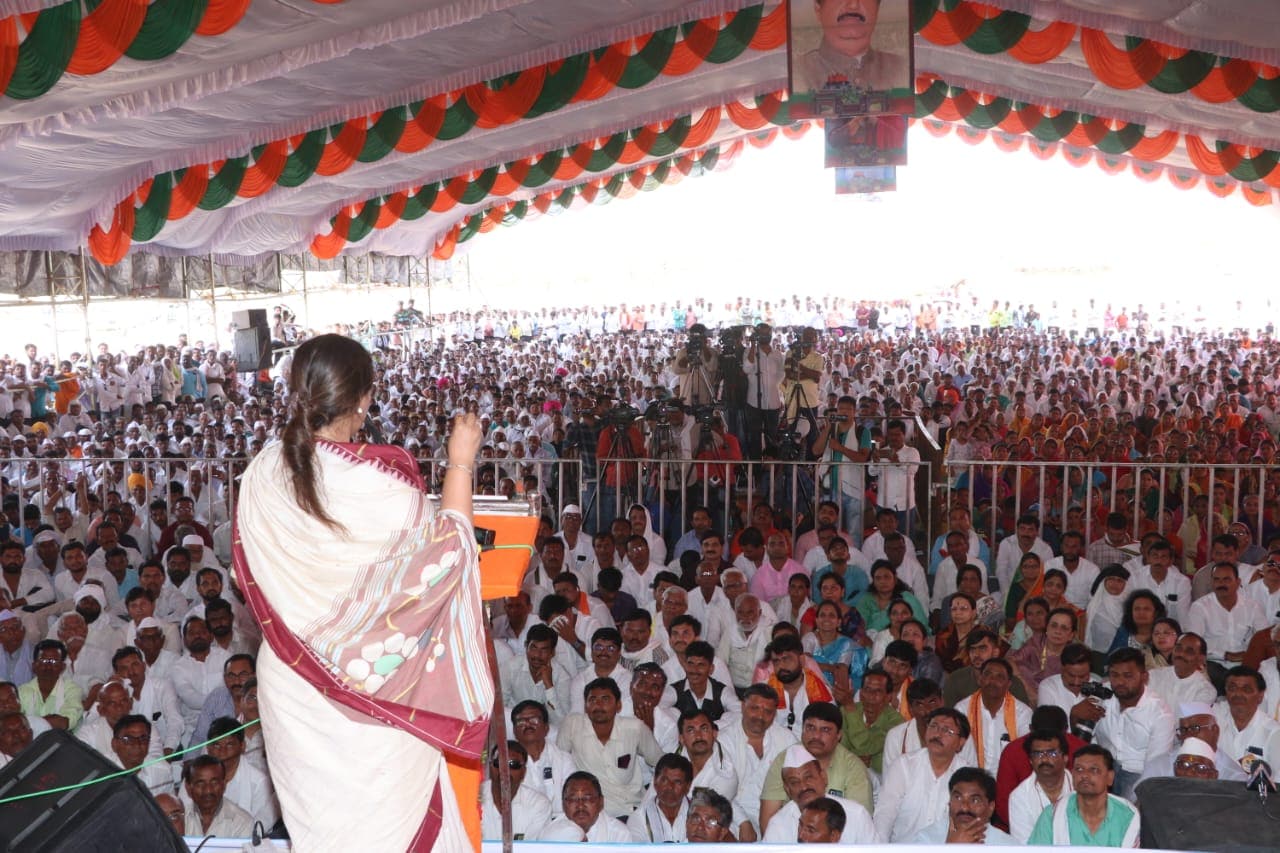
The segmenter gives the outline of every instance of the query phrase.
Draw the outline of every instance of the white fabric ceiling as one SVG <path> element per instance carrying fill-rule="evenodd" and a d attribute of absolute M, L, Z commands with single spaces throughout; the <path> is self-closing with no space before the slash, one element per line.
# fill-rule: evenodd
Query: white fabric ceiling
<path fill-rule="evenodd" d="M 191 38 L 173 57 L 149 63 L 123 58 L 101 74 L 63 77 L 49 93 L 29 101 L 0 98 L 0 248 L 76 250 L 84 245 L 93 224 L 109 225 L 115 206 L 156 173 L 248 153 L 253 146 L 382 110 L 669 26 L 743 8 L 746 0 L 429 0 L 348 0 L 339 4 L 304 0 L 254 0 L 240 23 L 222 36 Z M 274 188 L 261 196 L 171 222 L 143 249 L 165 253 L 256 256 L 270 251 L 302 252 L 340 209 L 364 199 L 742 98 L 777 91 L 785 85 L 786 50 L 749 51 L 722 65 L 705 64 L 689 75 L 657 78 L 651 85 L 571 106 L 534 120 L 471 133 L 415 154 L 397 154 L 292 188 Z M 983 92 L 1261 147 L 1280 149 L 1280 113 L 1253 112 L 1237 103 L 1210 104 L 1190 94 L 1165 96 L 1147 87 L 1123 92 L 1101 85 L 1084 62 L 1077 42 L 1052 61 L 1033 67 L 1000 54 L 985 57 L 962 45 L 940 47 L 916 38 L 916 70 Z M 1280 2 L 1269 0 L 998 0 L 994 5 L 1031 14 L 1039 21 L 1059 20 L 1266 63 L 1280 64 Z M 421 255 L 473 205 L 375 232 L 351 250 Z M 0 15 L 53 6 L 52 0 L 0 0 Z M 725 121 L 714 141 L 741 136 L 744 131 Z"/>

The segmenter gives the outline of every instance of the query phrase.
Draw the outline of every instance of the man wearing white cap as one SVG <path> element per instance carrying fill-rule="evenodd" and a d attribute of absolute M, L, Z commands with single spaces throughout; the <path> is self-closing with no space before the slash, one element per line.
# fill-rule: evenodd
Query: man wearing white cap
<path fill-rule="evenodd" d="M 102 648 L 86 645 L 87 625 L 80 614 L 73 611 L 62 614 L 55 623 L 54 636 L 67 647 L 67 674 L 81 689 L 87 700 L 93 701 L 100 686 L 111 674 L 110 653 Z"/>
<path fill-rule="evenodd" d="M 563 570 L 572 572 L 578 577 L 580 590 L 590 595 L 596 588 L 596 573 L 594 563 L 595 558 L 591 538 L 581 532 L 583 517 L 581 508 L 576 504 L 567 504 L 561 512 L 561 528 L 554 536 L 564 543 L 564 561 Z"/>
<path fill-rule="evenodd" d="M 27 550 L 25 568 L 42 571 L 55 580 L 55 594 L 56 592 L 56 576 L 64 567 L 61 560 L 61 547 L 63 543 L 63 537 L 52 529 L 46 529 L 35 535 L 31 545 Z"/>
<path fill-rule="evenodd" d="M 775 843 L 794 843 L 797 839 L 801 813 L 808 804 L 820 797 L 826 796 L 838 803 L 844 809 L 846 822 L 839 841 L 844 844 L 881 844 L 883 839 L 865 808 L 857 802 L 827 793 L 827 774 L 818 760 L 803 745 L 795 744 L 785 750 L 782 767 L 783 783 L 789 799 L 770 819 L 763 840 Z"/>
<path fill-rule="evenodd" d="M 26 629 L 18 613 L 8 609 L 0 609 L 0 680 L 18 684 L 28 681 L 33 675 L 31 665 L 34 647 L 26 639 Z"/>
<path fill-rule="evenodd" d="M 87 628 L 86 644 L 112 653 L 122 645 L 124 631 L 113 622 L 114 618 L 106 612 L 107 596 L 102 586 L 93 580 L 89 580 L 74 593 L 74 610 L 84 618 Z"/>
<path fill-rule="evenodd" d="M 1217 750 L 1204 741 L 1194 737 L 1189 737 L 1183 743 L 1175 756 L 1173 776 L 1180 778 L 1193 778 L 1215 780 L 1219 777 L 1216 765 Z"/>
<path fill-rule="evenodd" d="M 1183 742 L 1193 737 L 1207 744 L 1215 750 L 1214 763 L 1219 778 L 1224 780 L 1245 781 L 1246 774 L 1232 758 L 1219 749 L 1221 729 L 1211 705 L 1205 702 L 1183 702 L 1178 709 L 1179 717 L 1175 734 Z M 1182 748 L 1176 744 L 1170 751 L 1147 762 L 1143 770 L 1142 779 L 1174 776 L 1175 761 Z"/>

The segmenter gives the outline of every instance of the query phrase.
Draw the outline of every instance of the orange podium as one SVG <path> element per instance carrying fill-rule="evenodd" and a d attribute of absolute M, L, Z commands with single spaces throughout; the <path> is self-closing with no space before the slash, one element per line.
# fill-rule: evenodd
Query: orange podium
<path fill-rule="evenodd" d="M 492 531 L 492 542 L 483 545 L 480 559 L 482 600 L 490 601 L 518 594 L 533 553 L 539 520 L 540 505 L 538 499 L 508 499 L 473 495 L 473 518 L 476 531 Z M 470 802 L 479 803 L 479 793 L 482 782 L 482 767 L 478 761 L 461 760 L 446 754 L 448 772 L 459 804 Z M 481 834 L 479 809 L 462 809 L 462 818 L 476 852 L 480 850 Z M 505 736 L 499 744 L 500 752 L 505 753 Z M 431 495 L 432 500 L 438 504 L 438 495 Z"/>

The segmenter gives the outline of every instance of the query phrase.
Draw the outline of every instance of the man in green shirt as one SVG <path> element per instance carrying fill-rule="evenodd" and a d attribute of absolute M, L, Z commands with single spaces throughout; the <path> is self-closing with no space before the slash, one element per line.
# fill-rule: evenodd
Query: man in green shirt
<path fill-rule="evenodd" d="M 1034 846 L 1063 845 L 1109 847 L 1136 847 L 1141 821 L 1137 810 L 1123 799 L 1107 793 L 1115 778 L 1115 762 L 1110 752 L 1097 744 L 1089 744 L 1075 754 L 1072 775 L 1075 792 L 1044 809 L 1027 842 Z"/>
<path fill-rule="evenodd" d="M 828 786 L 826 793 L 857 802 L 871 813 L 873 806 L 871 782 L 865 765 L 841 744 L 844 719 L 839 708 L 830 702 L 814 702 L 806 707 L 802 716 L 801 743 L 827 772 Z M 767 772 L 761 794 L 760 828 L 762 835 L 770 819 L 790 799 L 783 784 L 782 769 L 786 750 L 782 751 L 775 758 Z"/>
<path fill-rule="evenodd" d="M 873 668 L 864 675 L 862 687 L 858 694 L 858 702 L 854 703 L 852 690 L 841 690 L 838 684 L 835 692 L 837 701 L 841 706 L 844 722 L 841 744 L 877 773 L 883 773 L 882 759 L 886 735 L 890 730 L 905 721 L 903 716 L 887 704 L 892 682 L 888 674 L 880 668 Z"/>

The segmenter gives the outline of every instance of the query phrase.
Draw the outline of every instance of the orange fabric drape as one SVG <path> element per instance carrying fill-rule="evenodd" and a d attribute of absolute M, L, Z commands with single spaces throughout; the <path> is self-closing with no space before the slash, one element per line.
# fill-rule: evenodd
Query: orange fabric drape
<path fill-rule="evenodd" d="M 132 43 L 140 30 L 148 9 L 148 0 L 106 0 L 81 21 L 75 48 L 66 68 L 68 73 L 79 75 L 90 75 L 102 72 L 115 63 Z"/>

